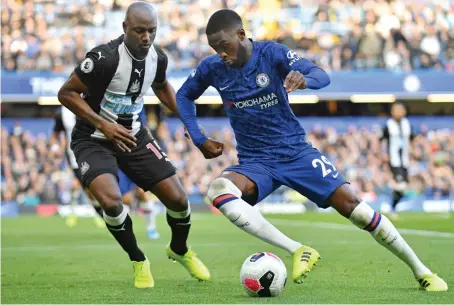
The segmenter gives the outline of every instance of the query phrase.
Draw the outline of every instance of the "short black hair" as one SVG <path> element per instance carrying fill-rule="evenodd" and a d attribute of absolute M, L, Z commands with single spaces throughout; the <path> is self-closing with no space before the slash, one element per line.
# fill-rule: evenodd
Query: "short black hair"
<path fill-rule="evenodd" d="M 215 12 L 210 18 L 207 25 L 206 30 L 206 34 L 209 35 L 219 32 L 223 30 L 234 28 L 236 26 L 243 27 L 242 19 L 235 11 L 227 9 L 223 9 Z"/>
<path fill-rule="evenodd" d="M 391 107 L 400 105 L 401 106 L 406 109 L 407 109 L 406 105 L 402 102 L 401 101 L 398 101 L 394 102 L 391 106 Z"/>

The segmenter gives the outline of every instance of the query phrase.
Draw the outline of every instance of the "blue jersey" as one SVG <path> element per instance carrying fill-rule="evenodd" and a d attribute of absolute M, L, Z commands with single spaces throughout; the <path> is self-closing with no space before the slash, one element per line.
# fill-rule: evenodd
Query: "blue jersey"
<path fill-rule="evenodd" d="M 290 107 L 287 92 L 283 86 L 286 76 L 293 70 L 298 71 L 304 75 L 308 89 L 319 89 L 329 85 L 329 75 L 310 61 L 301 57 L 285 46 L 274 42 L 254 42 L 252 55 L 246 65 L 240 68 L 232 68 L 225 64 L 218 55 L 211 56 L 202 61 L 195 71 L 190 75 L 177 94 L 177 103 L 181 118 L 187 127 L 195 145 L 200 146 L 205 142 L 206 138 L 199 129 L 196 119 L 196 114 L 194 100 L 198 99 L 209 86 L 216 88 L 222 98 L 223 104 L 236 137 L 239 161 L 257 160 L 292 159 L 310 145 L 306 140 L 306 132 L 300 124 Z"/>

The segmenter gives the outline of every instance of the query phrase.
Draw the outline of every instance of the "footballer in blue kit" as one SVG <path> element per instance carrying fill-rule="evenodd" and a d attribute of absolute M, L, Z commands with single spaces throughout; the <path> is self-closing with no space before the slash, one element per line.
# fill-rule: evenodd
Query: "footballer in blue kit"
<path fill-rule="evenodd" d="M 423 264 L 386 216 L 374 211 L 367 203 L 359 199 L 342 175 L 331 162 L 307 141 L 305 130 L 299 123 L 289 104 L 288 93 L 304 89 L 320 89 L 329 85 L 330 81 L 328 74 L 309 60 L 303 58 L 285 46 L 274 42 L 253 41 L 246 36 L 240 15 L 231 10 L 219 10 L 211 16 L 206 27 L 208 42 L 217 54 L 204 59 L 191 74 L 177 93 L 177 103 L 180 116 L 193 142 L 207 159 L 215 158 L 223 153 L 223 144 L 206 136 L 197 122 L 195 102 L 209 86 L 216 88 L 222 98 L 223 104 L 236 137 L 239 163 L 224 170 L 222 174 L 212 182 L 207 195 L 214 205 L 235 225 L 252 235 L 289 252 L 293 257 L 292 280 L 300 284 L 320 259 L 320 255 L 316 250 L 289 238 L 267 221 L 253 206 L 280 186 L 285 185 L 301 193 L 322 208 L 332 207 L 358 227 L 369 232 L 376 241 L 393 253 L 411 268 L 420 288 L 427 291 L 443 291 L 448 289 L 447 284 Z"/>

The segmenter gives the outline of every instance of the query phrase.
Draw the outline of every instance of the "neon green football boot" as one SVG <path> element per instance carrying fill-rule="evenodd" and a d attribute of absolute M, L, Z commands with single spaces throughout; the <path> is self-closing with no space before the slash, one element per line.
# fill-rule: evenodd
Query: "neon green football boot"
<path fill-rule="evenodd" d="M 301 247 L 296 250 L 292 253 L 293 259 L 293 267 L 292 278 L 295 283 L 301 284 L 307 276 L 309 272 L 313 269 L 319 259 L 321 258 L 319 253 L 314 249 L 307 246 L 302 245 Z"/>
<path fill-rule="evenodd" d="M 134 272 L 134 284 L 136 288 L 152 288 L 154 285 L 154 280 L 151 273 L 150 268 L 150 263 L 147 257 L 145 261 L 132 261 L 133 268 Z"/>
<path fill-rule="evenodd" d="M 172 251 L 169 243 L 166 248 L 166 255 L 174 261 L 178 262 L 185 267 L 191 276 L 201 281 L 206 281 L 210 280 L 211 276 L 209 271 L 207 267 L 203 264 L 199 258 L 197 258 L 196 253 L 190 250 L 189 250 L 183 255 L 179 255 Z"/>
<path fill-rule="evenodd" d="M 427 274 L 429 275 L 424 275 L 416 278 L 420 286 L 419 289 L 431 292 L 435 292 L 446 291 L 448 290 L 448 286 L 447 283 L 436 274 Z"/>

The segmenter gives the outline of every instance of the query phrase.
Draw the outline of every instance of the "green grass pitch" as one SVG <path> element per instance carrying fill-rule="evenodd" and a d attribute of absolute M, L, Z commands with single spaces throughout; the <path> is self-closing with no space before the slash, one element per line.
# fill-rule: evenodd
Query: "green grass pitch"
<path fill-rule="evenodd" d="M 301 286 L 289 280 L 283 293 L 277 298 L 259 299 L 247 297 L 239 282 L 239 271 L 244 258 L 257 251 L 269 251 L 281 256 L 291 274 L 291 257 L 283 251 L 253 238 L 236 228 L 220 215 L 200 213 L 193 215 L 190 242 L 192 248 L 211 270 L 213 281 L 202 283 L 193 280 L 180 265 L 167 259 L 164 249 L 171 234 L 161 214 L 158 221 L 161 237 L 158 241 L 150 241 L 146 239 L 143 219 L 137 216 L 133 218 L 135 231 L 140 245 L 151 261 L 155 285 L 153 289 L 140 290 L 133 288 L 131 266 L 126 255 L 106 230 L 96 228 L 90 219 L 80 219 L 78 225 L 70 230 L 59 217 L 41 218 L 34 216 L 22 216 L 12 219 L 2 219 L 1 303 L 149 303 L 327 303 L 439 303 L 454 303 L 454 217 L 443 214 L 404 214 L 396 226 L 403 229 L 403 235 L 422 260 L 448 283 L 450 291 L 442 293 L 428 293 L 418 290 L 410 269 L 372 239 L 367 233 L 355 228 L 337 214 L 314 214 L 266 216 L 280 229 L 291 237 L 317 249 L 323 257 L 322 261 Z M 426 231 L 447 232 L 451 233 L 431 233 Z"/>

